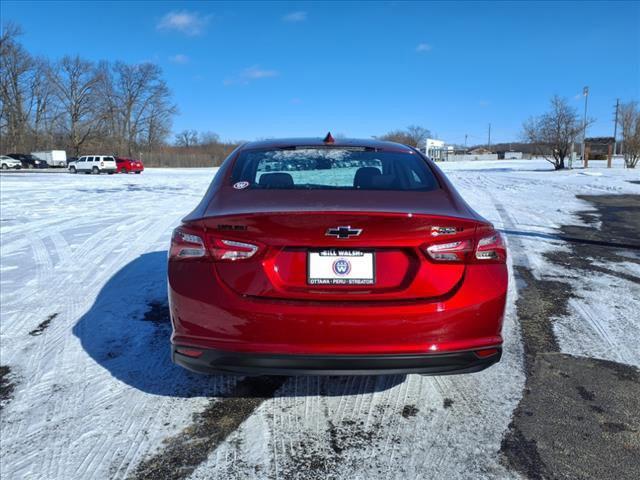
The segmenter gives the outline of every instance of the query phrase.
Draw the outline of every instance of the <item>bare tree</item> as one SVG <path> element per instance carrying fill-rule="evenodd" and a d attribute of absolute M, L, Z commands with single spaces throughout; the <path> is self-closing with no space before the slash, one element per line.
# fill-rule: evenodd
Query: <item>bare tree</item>
<path fill-rule="evenodd" d="M 165 139 L 169 136 L 173 117 L 177 111 L 176 107 L 167 103 L 166 99 L 157 96 L 151 103 L 144 126 L 140 133 L 141 134 L 140 143 L 147 149 L 157 148 L 163 144 Z"/>
<path fill-rule="evenodd" d="M 39 149 L 52 142 L 57 112 L 53 94 L 53 89 L 50 72 L 50 64 L 44 59 L 36 59 L 34 62 L 30 93 L 30 121 L 32 133 L 31 144 L 34 149 Z"/>
<path fill-rule="evenodd" d="M 129 155 L 131 155 L 135 145 L 144 140 L 148 143 L 150 139 L 155 139 L 162 133 L 167 132 L 170 127 L 170 117 L 175 113 L 176 108 L 170 101 L 170 92 L 162 76 L 161 68 L 155 64 L 147 63 L 130 65 L 122 62 L 116 62 L 113 68 L 115 74 L 114 87 L 114 93 L 119 131 L 119 138 L 124 142 L 123 146 Z"/>
<path fill-rule="evenodd" d="M 22 32 L 16 24 L 6 23 L 0 33 L 0 129 L 0 151 L 28 152 L 34 149 L 65 148 L 78 155 L 81 149 L 92 149 L 132 154 L 134 149 L 148 150 L 162 147 L 170 134 L 172 118 L 177 112 L 159 66 L 147 63 L 131 65 L 120 62 L 113 64 L 104 61 L 98 65 L 78 57 L 65 57 L 51 65 L 47 59 L 33 58 L 18 41 Z"/>
<path fill-rule="evenodd" d="M 618 123 L 620 127 L 622 136 L 624 160 L 627 168 L 635 168 L 640 160 L 640 110 L 636 101 L 630 101 L 620 105 L 618 113 Z"/>
<path fill-rule="evenodd" d="M 184 130 L 177 134 L 175 138 L 175 145 L 180 147 L 189 148 L 198 145 L 199 141 L 198 136 L 198 132 L 195 130 Z"/>
<path fill-rule="evenodd" d="M 216 133 L 211 131 L 207 131 L 205 132 L 201 132 L 199 136 L 201 145 L 212 145 L 220 143 L 220 136 Z"/>
<path fill-rule="evenodd" d="M 29 95 L 29 88 L 33 66 L 33 59 L 25 49 L 17 41 L 17 37 L 23 33 L 18 26 L 8 22 L 3 27 L 0 37 L 0 134 L 3 150 L 19 150 L 24 148 L 28 128 L 29 112 L 27 107 Z"/>
<path fill-rule="evenodd" d="M 391 131 L 379 137 L 380 140 L 390 141 L 407 145 L 418 148 L 423 145 L 427 138 L 431 137 L 431 132 L 427 129 L 420 126 L 412 125 L 403 130 L 397 130 Z"/>
<path fill-rule="evenodd" d="M 50 78 L 53 85 L 56 98 L 59 102 L 61 111 L 60 126 L 67 136 L 70 146 L 73 150 L 75 155 L 79 155 L 80 149 L 91 137 L 97 133 L 103 119 L 95 112 L 99 112 L 98 105 L 98 86 L 101 80 L 100 72 L 92 62 L 84 60 L 77 56 L 73 57 L 65 56 L 51 73 Z"/>
<path fill-rule="evenodd" d="M 550 101 L 551 110 L 538 117 L 533 117 L 523 123 L 523 136 L 525 140 L 535 146 L 536 153 L 554 165 L 555 170 L 565 169 L 565 159 L 569 156 L 572 145 L 582 132 L 583 127 L 576 109 L 570 106 L 567 100 L 556 95 Z"/>
<path fill-rule="evenodd" d="M 412 145 L 416 147 L 423 146 L 428 138 L 431 137 L 431 131 L 423 127 L 414 125 L 410 125 L 405 129 L 408 135 L 412 142 Z"/>

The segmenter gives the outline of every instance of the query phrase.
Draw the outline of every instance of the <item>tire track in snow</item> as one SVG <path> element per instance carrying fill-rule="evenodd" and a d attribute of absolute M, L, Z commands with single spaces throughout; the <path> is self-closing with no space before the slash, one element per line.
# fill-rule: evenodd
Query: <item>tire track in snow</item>
<path fill-rule="evenodd" d="M 239 381 L 229 393 L 228 399 L 212 400 L 205 410 L 195 415 L 193 423 L 177 435 L 165 440 L 165 446 L 156 454 L 139 464 L 130 480 L 150 480 L 185 479 L 233 432 L 267 399 L 273 397 L 274 393 L 286 382 L 286 377 L 247 377 L 243 380 Z"/>
<path fill-rule="evenodd" d="M 292 379 L 251 413 L 226 440 L 220 442 L 212 455 L 206 455 L 193 474 L 193 478 L 313 478 L 313 474 L 323 474 L 327 478 L 374 478 L 379 471 L 390 473 L 392 478 L 416 478 L 428 472 L 450 478 L 460 478 L 481 472 L 480 462 L 491 463 L 492 439 L 499 438 L 493 425 L 501 425 L 500 412 L 510 404 L 499 397 L 513 395 L 502 390 L 508 372 L 515 368 L 508 355 L 504 356 L 509 368 L 493 367 L 473 382 L 457 380 L 442 386 L 448 396 L 476 394 L 482 407 L 481 413 L 462 408 L 467 402 L 460 401 L 460 410 L 445 411 L 442 407 L 442 395 L 436 393 L 428 377 L 379 377 Z M 50 463 L 40 461 L 49 454 L 25 455 L 24 469 L 11 472 L 30 472 L 41 478 L 97 477 L 135 475 L 134 468 L 154 443 L 144 431 L 168 431 L 159 428 L 161 405 L 174 406 L 175 414 L 197 410 L 203 399 L 170 400 L 140 392 L 109 377 L 109 373 L 82 352 L 75 338 L 69 337 L 69 343 L 61 343 L 53 350 L 62 357 L 61 362 L 50 367 L 59 372 L 67 390 L 64 394 L 52 396 L 70 402 L 55 404 L 53 424 L 65 434 L 81 431 L 77 420 L 78 415 L 97 420 L 106 418 L 126 431 L 114 435 L 111 442 L 104 442 L 105 434 L 88 425 L 86 434 L 70 447 L 67 436 L 45 446 L 53 451 Z M 80 248 L 75 278 L 68 272 L 76 288 L 98 275 L 97 288 L 123 264 L 132 260 L 131 256 L 116 254 L 114 260 L 91 258 Z M 125 222 L 123 217 L 94 224 L 105 231 L 104 242 L 120 243 L 147 236 L 146 223 L 133 224 L 121 232 L 110 229 L 114 222 Z M 406 466 L 407 458 L 418 458 L 430 451 L 434 452 L 435 472 L 430 465 Z M 20 441 L 19 445 L 41 445 L 43 431 L 27 428 L 28 443 Z M 454 446 L 459 448 L 461 460 L 446 464 L 436 460 L 454 451 Z M 256 436 L 264 432 L 266 427 L 264 451 L 252 454 Z M 401 415 L 407 402 L 417 405 L 419 412 L 407 419 Z M 251 458 L 259 470 L 242 470 L 245 458 Z M 68 317 L 62 314 L 60 318 L 68 327 L 78 316 L 69 312 Z M 81 292 L 95 298 L 97 291 L 88 285 Z M 147 239 L 130 247 L 142 252 Z M 495 415 L 491 425 L 483 425 L 485 415 Z M 486 385 L 502 385 L 499 392 L 491 392 Z M 79 312 L 89 305 L 82 301 L 73 311 Z M 107 269 L 97 270 L 95 264 L 108 262 Z M 473 444 L 481 445 L 478 453 L 467 450 Z M 500 477 L 505 471 L 493 470 L 493 477 Z M 114 469 L 105 474 L 105 464 L 112 464 Z M 91 386 L 103 382 L 104 388 L 97 390 Z M 40 338 L 52 339 L 54 330 Z M 463 437 L 465 442 L 451 444 L 458 437 Z M 307 463 L 295 465 L 298 458 Z M 10 458 L 15 461 L 18 453 L 13 453 Z M 121 408 L 119 404 L 137 406 Z"/>
<path fill-rule="evenodd" d="M 90 231 L 91 235 L 83 239 L 80 248 L 69 247 L 69 256 L 58 255 L 55 272 L 46 273 L 45 268 L 38 269 L 39 277 L 17 303 L 22 309 L 26 299 L 45 298 L 50 301 L 33 301 L 46 315 L 58 304 L 62 308 L 59 318 L 41 335 L 26 345 L 35 350 L 33 357 L 35 363 L 21 364 L 17 370 L 30 373 L 22 389 L 21 400 L 35 406 L 31 412 L 12 411 L 9 424 L 3 426 L 3 438 L 14 438 L 10 475 L 16 478 L 24 474 L 36 478 L 94 478 L 118 451 L 118 442 L 109 441 L 109 437 L 92 426 L 83 426 L 82 418 L 101 419 L 107 412 L 103 409 L 117 406 L 110 412 L 123 415 L 113 417 L 113 422 L 128 421 L 126 429 L 136 440 L 126 446 L 144 451 L 150 442 L 145 430 L 158 431 L 158 408 L 163 404 L 186 403 L 165 397 L 158 399 L 131 389 L 113 388 L 113 382 L 106 379 L 102 368 L 95 368 L 84 360 L 86 353 L 78 350 L 77 339 L 70 334 L 70 326 L 93 303 L 105 280 L 149 247 L 149 243 L 162 236 L 168 239 L 167 230 L 185 210 L 169 214 L 178 208 L 165 208 L 158 220 L 128 222 L 123 215 L 68 219 L 63 222 L 48 221 L 42 223 L 40 234 L 52 239 L 54 249 L 65 248 L 61 239 L 66 227 Z M 13 320 L 14 314 L 9 318 L 3 318 L 3 341 L 9 337 L 5 333 L 8 327 L 19 338 L 28 334 L 28 328 Z M 55 431 L 81 431 L 88 428 L 86 435 L 76 436 L 70 443 L 65 436 L 56 438 Z M 34 255 L 39 265 L 46 263 L 45 250 L 36 245 Z M 104 383 L 103 394 L 93 398 L 92 385 Z M 64 384 L 65 392 L 50 391 L 58 382 Z M 133 411 L 117 404 L 135 404 Z M 96 244 L 100 254 L 90 254 Z M 125 243 L 127 248 L 113 254 Z M 12 349 L 11 356 L 22 352 Z M 3 231 L 3 254 L 6 237 Z M 16 461 L 17 449 L 21 458 Z M 12 237 L 21 235 L 18 230 Z"/>

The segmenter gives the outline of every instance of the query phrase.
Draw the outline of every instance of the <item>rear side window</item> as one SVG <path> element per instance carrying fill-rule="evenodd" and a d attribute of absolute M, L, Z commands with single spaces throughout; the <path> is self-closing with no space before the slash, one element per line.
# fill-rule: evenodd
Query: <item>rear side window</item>
<path fill-rule="evenodd" d="M 241 152 L 234 165 L 232 175 L 232 183 L 247 182 L 252 189 L 303 189 L 370 190 L 420 191 L 431 191 L 440 187 L 428 164 L 418 154 L 397 152 L 379 151 L 364 148 L 314 147 L 297 147 L 293 149 L 270 149 L 250 150 Z"/>

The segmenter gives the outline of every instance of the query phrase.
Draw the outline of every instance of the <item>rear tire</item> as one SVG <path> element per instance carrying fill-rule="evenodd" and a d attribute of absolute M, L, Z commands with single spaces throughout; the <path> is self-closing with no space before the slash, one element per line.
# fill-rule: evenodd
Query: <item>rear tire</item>
<path fill-rule="evenodd" d="M 139 174 L 141 173 L 141 171 L 137 171 L 134 173 Z"/>
<path fill-rule="evenodd" d="M 69 171 L 71 172 L 69 173 L 76 174 L 77 172 L 77 171 L 75 167 L 73 165 L 72 167 L 70 167 Z"/>
<path fill-rule="evenodd" d="M 27 166 L 28 169 L 33 169 L 34 167 L 34 165 L 32 164 L 28 164 L 28 168 Z"/>
<path fill-rule="evenodd" d="M 92 173 L 98 175 L 100 174 L 99 168 L 94 166 L 92 169 Z"/>
<path fill-rule="evenodd" d="M 129 173 L 128 172 L 127 169 L 123 167 L 123 168 L 120 169 L 120 173 L 125 174 Z"/>
<path fill-rule="evenodd" d="M 1 168 L 3 169 L 1 170 L 7 170 L 8 168 L 9 167 L 5 164 L 2 164 Z"/>

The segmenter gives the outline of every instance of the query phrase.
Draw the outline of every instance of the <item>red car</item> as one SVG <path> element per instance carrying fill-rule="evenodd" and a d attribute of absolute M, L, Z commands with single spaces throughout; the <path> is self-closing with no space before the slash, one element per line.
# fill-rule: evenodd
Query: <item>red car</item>
<path fill-rule="evenodd" d="M 193 371 L 247 374 L 372 374 L 403 373 L 439 374 L 477 372 L 499 361 L 502 351 L 501 331 L 508 283 L 505 246 L 499 232 L 466 204 L 436 165 L 415 149 L 395 143 L 367 140 L 333 140 L 329 135 L 323 139 L 270 140 L 245 144 L 234 151 L 224 162 L 201 202 L 173 232 L 168 261 L 169 300 L 172 323 L 172 361 Z"/>
<path fill-rule="evenodd" d="M 120 157 L 116 157 L 117 171 L 119 173 L 134 173 L 139 174 L 144 171 L 144 167 L 142 161 L 138 160 Z"/>

